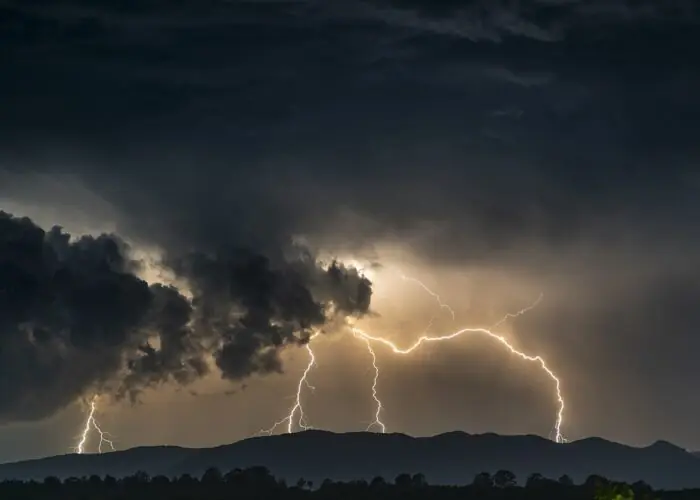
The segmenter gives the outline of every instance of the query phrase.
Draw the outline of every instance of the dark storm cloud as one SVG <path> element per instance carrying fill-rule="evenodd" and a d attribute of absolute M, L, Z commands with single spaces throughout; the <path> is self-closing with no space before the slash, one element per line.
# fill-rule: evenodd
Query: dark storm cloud
<path fill-rule="evenodd" d="M 474 41 L 490 41 L 501 42 L 508 38 L 521 37 L 543 42 L 560 42 L 572 31 L 584 27 L 591 27 L 596 23 L 614 23 L 618 28 L 625 23 L 651 20 L 655 22 L 694 16 L 698 14 L 697 4 L 689 0 L 670 2 L 615 0 L 528 0 L 516 2 L 474 0 L 456 0 L 444 2 L 431 2 L 423 0 L 395 1 L 364 1 L 364 8 L 360 10 L 365 16 L 380 19 L 387 23 L 418 31 L 467 39 Z"/>
<path fill-rule="evenodd" d="M 216 362 L 225 378 L 241 379 L 255 373 L 282 372 L 279 350 L 286 345 L 307 343 L 312 334 L 323 326 L 330 314 L 361 315 L 368 312 L 371 298 L 371 283 L 354 269 L 333 263 L 326 269 L 319 268 L 316 259 L 307 252 L 301 252 L 296 260 L 274 262 L 268 257 L 243 250 L 212 255 L 194 254 L 179 258 L 173 264 L 173 269 L 190 283 L 194 296 L 193 301 L 197 310 L 197 328 L 215 335 L 221 342 L 215 353 Z M 238 304 L 245 312 L 239 317 L 231 318 L 231 304 Z"/>
<path fill-rule="evenodd" d="M 122 392 L 129 392 L 132 397 L 136 397 L 138 389 L 146 385 L 151 385 L 166 381 L 170 378 L 180 384 L 186 384 L 208 373 L 208 367 L 202 356 L 205 349 L 202 336 L 197 334 L 190 326 L 193 314 L 191 303 L 176 289 L 156 284 L 150 287 L 153 296 L 151 311 L 150 324 L 158 335 L 159 347 L 155 348 L 147 341 L 138 345 L 138 355 L 128 361 L 128 372 L 120 389 Z"/>
<path fill-rule="evenodd" d="M 116 389 L 118 394 L 134 397 L 143 387 L 171 380 L 184 385 L 207 373 L 204 355 L 212 351 L 224 377 L 240 379 L 255 373 L 282 371 L 277 351 L 286 344 L 307 342 L 312 328 L 322 328 L 329 314 L 330 301 L 337 301 L 336 313 L 362 314 L 369 310 L 370 283 L 351 270 L 332 266 L 324 272 L 313 259 L 304 261 L 306 275 L 295 271 L 290 265 L 287 269 L 274 269 L 266 257 L 242 251 L 225 258 L 211 259 L 198 255 L 190 259 L 191 266 L 174 268 L 192 283 L 195 294 L 193 306 L 177 289 L 157 284 L 150 286 L 134 274 L 140 264 L 129 258 L 127 245 L 114 235 L 86 236 L 73 240 L 57 226 L 46 232 L 27 218 L 17 218 L 0 211 L 0 421 L 24 420 L 45 417 L 89 391 Z M 318 278 L 322 286 L 316 299 L 310 291 L 308 277 Z M 148 341 L 157 334 L 158 345 L 154 347 Z"/>
<path fill-rule="evenodd" d="M 0 211 L 0 349 L 1 363 L 0 417 L 3 421 L 41 418 L 72 401 L 90 387 L 107 382 L 121 366 L 123 351 L 139 342 L 139 331 L 151 307 L 152 295 L 147 284 L 131 274 L 119 240 L 111 236 L 85 237 L 73 242 L 58 228 L 45 232 L 27 219 L 15 218 Z"/>
<path fill-rule="evenodd" d="M 371 282 L 356 269 L 335 261 L 313 281 L 320 293 L 336 306 L 339 311 L 345 314 L 364 314 L 369 312 L 372 292 Z"/>
<path fill-rule="evenodd" d="M 527 220 L 515 220 L 503 230 L 555 232 L 569 225 L 553 216 L 547 206 L 561 202 L 570 211 L 580 211 L 568 194 L 579 187 L 627 192 L 615 154 L 633 144 L 640 163 L 662 143 L 690 145 L 690 129 L 666 130 L 665 141 L 644 140 L 659 131 L 633 114 L 650 112 L 659 118 L 677 111 L 689 119 L 698 109 L 682 73 L 698 73 L 692 55 L 691 16 L 680 8 L 658 7 L 636 24 L 619 13 L 641 9 L 638 2 L 529 2 L 507 5 L 501 2 L 407 3 L 349 3 L 327 8 L 315 2 L 209 2 L 164 9 L 158 4 L 92 8 L 81 2 L 11 3 L 2 35 L 12 46 L 6 93 L 6 152 L 26 153 L 40 139 L 53 164 L 84 164 L 98 190 L 118 203 L 142 210 L 167 212 L 139 222 L 150 235 L 166 216 L 179 228 L 210 234 L 212 229 L 201 224 L 214 214 L 226 221 L 245 211 L 245 221 L 236 220 L 236 229 L 247 237 L 262 223 L 300 230 L 318 226 L 316 202 L 332 202 L 375 217 L 385 213 L 388 226 L 402 219 L 441 220 L 468 201 L 485 214 L 479 230 L 505 223 L 490 205 L 491 194 L 479 195 L 478 182 L 455 170 L 464 163 L 483 163 L 507 190 L 528 191 L 526 200 L 515 200 Z M 473 43 L 470 39 L 410 28 L 374 16 L 377 9 L 413 13 L 419 23 L 474 25 L 499 37 L 493 42 Z M 410 204 L 417 193 L 431 200 L 416 214 L 385 206 L 385 199 L 372 184 L 395 182 L 392 163 L 403 165 L 409 175 L 396 189 L 394 206 Z M 519 124 L 488 123 L 492 111 L 517 104 L 528 117 Z M 545 42 L 516 26 L 528 24 L 545 33 L 558 29 L 566 40 Z M 426 165 L 438 162 L 451 168 L 437 173 L 438 194 L 420 180 L 435 176 Z M 105 185 L 105 173 L 90 166 L 110 164 L 122 177 Z M 311 196 L 293 201 L 288 192 L 317 184 Z M 582 180 L 573 177 L 570 168 L 550 171 L 564 162 L 588 171 Z M 442 211 L 434 205 L 449 185 L 448 203 Z M 593 35 L 579 29 L 593 22 L 604 21 Z M 578 140 L 598 143 L 581 155 Z M 206 206 L 182 203 L 201 197 L 209 200 Z M 359 189 L 353 175 L 373 180 Z M 610 38 L 616 30 L 625 30 L 622 40 Z M 273 185 L 286 179 L 285 192 Z M 199 176 L 200 165 L 206 165 L 207 177 Z M 35 77 L 39 63 L 46 78 Z M 59 107 L 68 99 L 72 104 L 69 110 Z M 394 118 L 401 108 L 403 125 Z M 334 181 L 332 193 L 324 188 Z"/>
<path fill-rule="evenodd" d="M 700 70 L 697 2 L 536 0 L 515 2 L 476 1 L 334 2 L 161 2 L 3 2 L 0 28 L 3 46 L 0 86 L 0 167 L 19 173 L 72 174 L 115 208 L 119 231 L 134 241 L 158 245 L 198 288 L 198 300 L 211 316 L 181 309 L 175 297 L 167 308 L 176 316 L 167 326 L 174 351 L 192 352 L 182 329 L 187 316 L 219 332 L 221 343 L 199 337 L 196 341 L 218 350 L 217 361 L 232 379 L 253 371 L 279 371 L 275 346 L 304 343 L 329 297 L 347 310 L 366 311 L 368 294 L 335 295 L 333 271 L 324 274 L 281 254 L 290 237 L 302 233 L 318 245 L 358 247 L 382 238 L 405 240 L 428 262 L 484 265 L 522 272 L 545 289 L 545 301 L 525 331 L 534 351 L 551 352 L 579 401 L 573 401 L 583 433 L 604 432 L 580 423 L 602 421 L 602 404 L 638 390 L 649 398 L 649 407 L 662 407 L 663 384 L 635 386 L 632 379 L 643 365 L 678 383 L 694 372 L 675 374 L 674 354 L 657 346 L 679 346 L 700 323 L 686 308 L 695 291 L 670 284 L 665 275 L 693 276 L 698 266 L 699 177 Z M 231 322 L 221 301 L 241 293 L 229 284 L 243 256 L 228 253 L 230 248 L 251 248 L 262 282 L 247 282 L 256 294 L 245 322 Z M 152 373 L 176 363 L 144 346 L 140 372 Z M 615 373 L 617 386 L 595 376 L 602 359 Z M 679 439 L 693 440 L 693 426 L 677 425 Z M 283 289 L 299 313 L 284 315 L 289 303 L 278 298 Z M 643 424 L 660 432 L 663 419 L 650 416 Z M 653 433 L 646 430 L 626 436 L 641 441 Z M 351 272 L 339 282 L 356 286 Z M 0 184 L 0 195 L 10 199 L 13 193 Z M 617 421 L 637 420 L 632 410 Z M 621 329 L 622 318 L 636 325 Z"/>
<path fill-rule="evenodd" d="M 695 54 L 697 16 L 689 2 L 651 8 L 652 3 L 527 2 L 511 5 L 500 2 L 398 3 L 344 3 L 333 7 L 314 2 L 214 2 L 161 9 L 159 4 L 90 8 L 79 2 L 43 4 L 12 3 L 3 33 L 12 46 L 5 85 L 5 151 L 8 166 L 79 170 L 92 188 L 123 210 L 123 230 L 167 246 L 249 241 L 254 248 L 277 248 L 292 232 L 359 231 L 370 237 L 391 232 L 401 237 L 427 225 L 437 229 L 423 250 L 460 260 L 466 248 L 477 259 L 526 240 L 573 245 L 592 234 L 601 241 L 615 218 L 645 219 L 668 232 L 679 229 L 663 221 L 695 195 L 685 178 L 698 150 L 692 126 L 700 111 L 695 85 L 700 74 Z M 522 110 L 521 120 L 505 120 L 492 114 L 510 106 Z M 626 233 L 640 232 L 639 224 L 623 225 Z M 664 158 L 664 175 L 657 179 L 660 157 Z M 39 140 L 45 153 L 34 153 Z M 485 35 L 464 35 L 478 29 Z"/>

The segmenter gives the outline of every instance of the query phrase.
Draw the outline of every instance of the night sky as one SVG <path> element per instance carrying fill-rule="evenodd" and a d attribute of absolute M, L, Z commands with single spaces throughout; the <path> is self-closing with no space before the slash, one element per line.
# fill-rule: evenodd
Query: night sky
<path fill-rule="evenodd" d="M 117 448 L 156 444 L 211 446 L 246 438 L 286 416 L 308 355 L 305 346 L 312 334 L 317 363 L 304 396 L 306 417 L 315 427 L 339 431 L 362 430 L 373 420 L 372 363 L 365 346 L 347 328 L 351 323 L 407 346 L 425 332 L 441 335 L 465 326 L 487 326 L 543 297 L 539 306 L 498 329 L 524 351 L 542 355 L 560 379 L 567 406 L 562 430 L 570 440 L 594 435 L 638 446 L 662 439 L 700 450 L 700 226 L 700 7 L 695 1 L 567 0 L 476 1 L 160 0 L 1 0 L 0 5 L 0 405 L 0 462 L 68 452 L 84 420 L 86 399 L 101 394 L 100 423 L 114 435 Z M 471 335 L 400 357 L 375 344 L 381 374 L 378 387 L 388 431 L 424 436 L 449 431 L 549 434 L 556 409 L 551 379 L 486 337 Z M 421 280 L 455 310 L 455 321 L 421 287 L 401 279 L 401 273 Z"/>

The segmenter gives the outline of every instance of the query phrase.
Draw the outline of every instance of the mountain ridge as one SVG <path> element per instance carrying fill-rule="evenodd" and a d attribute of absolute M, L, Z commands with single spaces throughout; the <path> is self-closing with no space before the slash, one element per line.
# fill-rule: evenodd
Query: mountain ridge
<path fill-rule="evenodd" d="M 175 446 L 142 446 L 121 451 L 101 454 L 66 454 L 11 463 L 0 464 L 0 479 L 40 480 L 47 476 L 63 478 L 95 475 L 121 477 L 142 471 L 152 475 L 201 475 L 208 467 L 216 467 L 223 471 L 261 465 L 270 469 L 273 474 L 288 481 L 295 481 L 301 476 L 318 484 L 325 479 L 342 480 L 371 479 L 378 475 L 390 480 L 402 473 L 423 473 L 429 482 L 437 484 L 467 484 L 480 472 L 495 472 L 500 469 L 512 470 L 523 483 L 532 472 L 556 479 L 565 473 L 580 483 L 592 474 L 629 482 L 643 480 L 657 488 L 677 488 L 700 487 L 700 457 L 668 442 L 658 441 L 645 447 L 635 447 L 598 438 L 587 438 L 562 444 L 534 435 L 505 436 L 492 433 L 477 434 L 455 431 L 428 437 L 414 437 L 401 433 L 381 434 L 362 432 L 336 433 L 318 429 L 298 433 L 272 436 L 256 436 L 232 443 L 208 448 L 191 448 Z"/>

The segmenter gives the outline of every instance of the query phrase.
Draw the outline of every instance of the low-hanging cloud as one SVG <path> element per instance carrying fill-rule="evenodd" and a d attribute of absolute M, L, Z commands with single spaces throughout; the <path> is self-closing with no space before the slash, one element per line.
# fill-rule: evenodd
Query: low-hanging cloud
<path fill-rule="evenodd" d="M 206 357 L 212 354 L 224 378 L 241 380 L 251 375 L 282 371 L 279 350 L 285 346 L 306 343 L 312 331 L 320 330 L 332 315 L 365 314 L 369 309 L 371 283 L 356 272 L 335 264 L 323 270 L 308 252 L 304 261 L 271 263 L 268 258 L 249 250 L 235 250 L 219 255 L 192 254 L 181 259 L 173 269 L 191 284 L 194 297 L 192 302 L 172 286 L 147 283 L 136 275 L 140 264 L 129 257 L 129 246 L 115 235 L 85 236 L 73 239 L 58 226 L 45 231 L 30 220 L 0 212 L 0 403 L 0 422 L 45 418 L 90 390 L 112 391 L 133 397 L 145 386 L 171 381 L 184 385 L 209 372 Z"/>

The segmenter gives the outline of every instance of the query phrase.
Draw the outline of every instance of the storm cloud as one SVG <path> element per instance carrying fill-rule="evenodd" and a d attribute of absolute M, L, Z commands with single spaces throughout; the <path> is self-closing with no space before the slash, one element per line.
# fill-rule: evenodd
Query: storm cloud
<path fill-rule="evenodd" d="M 46 232 L 27 218 L 19 218 L 0 211 L 0 381 L 0 417 L 4 422 L 44 418 L 91 390 L 135 397 L 142 388 L 167 381 L 186 384 L 208 373 L 206 355 L 212 354 L 224 377 L 236 379 L 283 369 L 277 351 L 286 345 L 307 343 L 312 328 L 320 329 L 332 314 L 360 315 L 369 311 L 370 281 L 333 265 L 325 272 L 310 258 L 304 262 L 306 273 L 296 272 L 291 263 L 275 269 L 265 257 L 248 251 L 233 252 L 230 259 L 208 259 L 200 255 L 187 260 L 193 264 L 180 276 L 191 281 L 195 299 L 191 302 L 175 288 L 158 284 L 150 285 L 135 275 L 141 263 L 130 258 L 128 245 L 115 235 L 85 236 L 73 238 L 57 226 Z M 309 287 L 323 284 L 321 297 L 314 297 Z M 320 283 L 304 280 L 315 275 Z"/>
<path fill-rule="evenodd" d="M 215 355 L 216 363 L 224 377 L 235 380 L 257 373 L 282 372 L 282 363 L 278 356 L 280 348 L 291 344 L 304 345 L 315 332 L 319 331 L 330 317 L 352 315 L 361 316 L 369 312 L 371 296 L 371 282 L 354 270 L 332 261 L 326 269 L 320 268 L 317 260 L 307 251 L 301 250 L 291 262 L 283 259 L 276 263 L 268 257 L 245 250 L 221 253 L 213 255 L 191 254 L 176 260 L 173 265 L 175 272 L 186 279 L 192 288 L 197 315 L 195 320 L 196 328 L 213 335 L 222 342 Z M 232 317 L 232 303 L 241 308 L 242 314 Z"/>
<path fill-rule="evenodd" d="M 91 386 L 107 382 L 121 366 L 123 350 L 135 347 L 144 338 L 142 329 L 154 298 L 148 285 L 130 272 L 130 263 L 124 256 L 120 240 L 106 235 L 95 238 L 86 236 L 72 243 L 59 227 L 46 232 L 25 218 L 15 218 L 3 212 L 0 216 L 1 319 L 2 395 L 0 410 L 3 420 L 40 418 L 69 403 Z"/>

